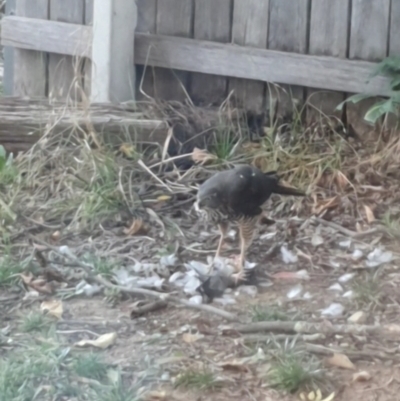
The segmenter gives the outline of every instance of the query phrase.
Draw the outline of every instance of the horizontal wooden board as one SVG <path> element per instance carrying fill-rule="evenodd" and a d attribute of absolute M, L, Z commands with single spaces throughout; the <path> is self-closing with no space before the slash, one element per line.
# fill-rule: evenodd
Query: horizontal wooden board
<path fill-rule="evenodd" d="M 14 16 L 6 16 L 1 23 L 1 42 L 3 46 L 9 46 L 23 49 L 34 50 L 65 55 L 91 57 L 92 37 L 92 27 L 69 23 Z"/>
<path fill-rule="evenodd" d="M 376 63 L 364 61 L 342 59 L 333 57 L 308 55 L 238 46 L 230 44 L 223 44 L 206 41 L 169 36 L 135 33 L 135 63 L 142 65 L 147 64 L 156 67 L 173 68 L 173 69 L 271 82 L 356 93 L 365 92 L 376 95 L 387 95 L 389 91 L 388 80 L 382 76 L 376 77 L 367 83 L 368 78 Z M 52 21 L 45 21 L 11 16 L 3 18 L 2 27 L 2 45 L 34 50 L 64 54 L 91 57 L 91 45 L 92 31 L 91 27 Z"/>
<path fill-rule="evenodd" d="M 316 56 L 262 49 L 190 39 L 165 36 L 137 34 L 135 36 L 135 64 L 143 64 L 147 61 L 150 65 L 204 73 L 295 85 L 356 93 L 364 91 L 375 95 L 387 95 L 389 90 L 388 80 L 380 75 L 367 83 L 368 78 L 376 63 L 364 61 L 349 60 L 326 56 Z"/>

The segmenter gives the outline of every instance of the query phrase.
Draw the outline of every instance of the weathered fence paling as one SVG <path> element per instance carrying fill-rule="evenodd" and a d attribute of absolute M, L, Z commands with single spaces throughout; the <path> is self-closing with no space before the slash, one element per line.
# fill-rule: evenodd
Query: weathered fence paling
<path fill-rule="evenodd" d="M 2 44 L 15 49 L 13 68 L 14 78 L 13 93 L 29 96 L 51 94 L 58 98 L 71 97 L 71 90 L 77 82 L 77 71 L 82 72 L 79 83 L 93 100 L 110 101 L 121 101 L 134 98 L 140 83 L 145 94 L 165 99 L 183 99 L 188 95 L 205 103 L 219 103 L 233 89 L 237 97 L 247 108 L 260 112 L 265 109 L 270 94 L 264 82 L 276 82 L 300 100 L 312 94 L 310 103 L 327 113 L 332 113 L 334 108 L 344 97 L 344 93 L 367 92 L 377 95 L 387 95 L 389 87 L 385 77 L 377 77 L 367 82 L 370 73 L 376 62 L 388 55 L 400 55 L 400 38 L 399 34 L 400 6 L 398 0 L 244 0 L 221 0 L 217 4 L 211 0 L 73 0 L 75 7 L 66 6 L 62 0 L 16 0 L 15 16 L 5 16 L 2 25 Z M 291 107 L 291 99 L 279 90 L 271 95 L 280 97 L 280 102 L 286 109 Z M 146 65 L 146 76 L 135 80 L 135 65 Z M 12 74 L 6 60 L 5 80 L 12 79 Z M 348 107 L 348 118 L 353 119 L 352 108 Z M 86 60 L 84 64 L 76 64 L 83 56 Z M 323 89 L 324 94 L 314 92 Z"/>

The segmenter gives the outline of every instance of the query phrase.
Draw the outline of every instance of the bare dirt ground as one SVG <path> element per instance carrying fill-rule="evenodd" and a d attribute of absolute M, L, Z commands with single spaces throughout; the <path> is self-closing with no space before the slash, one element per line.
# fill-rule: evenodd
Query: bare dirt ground
<path fill-rule="evenodd" d="M 246 259 L 256 264 L 255 284 L 226 289 L 223 296 L 207 305 L 195 289 L 200 281 L 191 266 L 204 267 L 216 248 L 217 232 L 215 227 L 204 226 L 191 208 L 195 186 L 199 176 L 213 173 L 215 165 L 193 167 L 189 173 L 157 172 L 150 168 L 152 161 L 137 153 L 131 144 L 122 153 L 90 149 L 83 142 L 65 143 L 56 138 L 46 138 L 28 153 L 2 169 L 1 180 L 2 257 L 0 268 L 0 400 L 293 400 L 397 400 L 400 388 L 399 311 L 399 249 L 397 154 L 398 140 L 386 140 L 370 154 L 339 136 L 332 140 L 311 139 L 306 146 L 291 143 L 285 149 L 261 144 L 251 156 L 257 165 L 273 157 L 278 159 L 286 180 L 309 191 L 307 199 L 272 197 L 265 212 L 276 223 L 262 226 Z M 173 295 L 153 311 L 137 313 L 139 308 L 157 301 L 156 293 Z M 141 209 L 129 214 L 125 206 L 136 201 L 139 192 Z M 238 253 L 236 238 L 231 238 L 225 256 Z M 133 293 L 137 287 L 151 292 L 149 297 Z M 230 313 L 230 319 L 223 318 L 224 311 Z"/>

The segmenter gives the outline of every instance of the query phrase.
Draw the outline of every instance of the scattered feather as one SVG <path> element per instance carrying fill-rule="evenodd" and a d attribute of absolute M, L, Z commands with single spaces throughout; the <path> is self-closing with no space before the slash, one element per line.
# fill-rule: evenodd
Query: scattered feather
<path fill-rule="evenodd" d="M 354 294 L 355 293 L 351 290 L 348 291 L 343 294 L 344 299 L 345 298 L 352 298 Z"/>
<path fill-rule="evenodd" d="M 338 281 L 341 283 L 345 283 L 349 281 L 354 278 L 355 274 L 353 273 L 347 273 L 339 277 Z"/>
<path fill-rule="evenodd" d="M 184 264 L 184 265 L 188 270 L 192 270 L 201 275 L 206 275 L 208 274 L 210 270 L 210 266 L 205 264 L 198 261 L 191 261 L 189 262 Z"/>
<path fill-rule="evenodd" d="M 160 263 L 162 266 L 169 267 L 175 266 L 175 265 L 178 260 L 177 256 L 174 254 L 169 254 L 171 255 L 162 256 L 160 259 Z"/>
<path fill-rule="evenodd" d="M 185 285 L 184 286 L 184 292 L 189 295 L 195 295 L 198 287 L 201 285 L 201 281 L 196 277 L 189 277 L 189 278 Z"/>
<path fill-rule="evenodd" d="M 266 233 L 260 236 L 260 240 L 269 240 L 276 236 L 277 232 L 268 232 L 270 233 Z"/>
<path fill-rule="evenodd" d="M 324 243 L 324 240 L 321 235 L 320 235 L 316 232 L 312 235 L 311 243 L 314 247 L 318 247 L 320 245 Z"/>
<path fill-rule="evenodd" d="M 344 306 L 338 303 L 333 303 L 321 311 L 321 315 L 324 316 L 338 317 L 342 315 L 344 311 Z"/>
<path fill-rule="evenodd" d="M 193 296 L 189 299 L 190 304 L 191 303 L 194 304 L 199 305 L 203 303 L 203 300 L 201 295 L 195 295 Z"/>
<path fill-rule="evenodd" d="M 295 263 L 298 261 L 298 257 L 285 246 L 283 244 L 280 248 L 283 262 L 287 264 L 294 263 Z"/>
<path fill-rule="evenodd" d="M 236 303 L 235 299 L 230 296 L 226 294 L 222 297 L 219 297 L 214 299 L 214 302 L 217 302 L 225 306 L 225 305 L 229 305 L 236 304 Z"/>
<path fill-rule="evenodd" d="M 252 297 L 256 297 L 258 292 L 258 291 L 256 286 L 248 285 L 243 285 L 238 288 L 238 293 L 240 293 L 251 296 Z"/>
<path fill-rule="evenodd" d="M 347 239 L 349 240 L 344 240 L 339 242 L 339 246 L 342 248 L 346 248 L 346 249 L 350 248 L 351 244 L 351 239 Z"/>
<path fill-rule="evenodd" d="M 82 291 L 85 295 L 90 297 L 97 294 L 101 292 L 102 288 L 98 285 L 97 284 L 93 284 L 85 283 L 86 284 L 82 287 Z"/>
<path fill-rule="evenodd" d="M 291 288 L 287 294 L 287 298 L 292 299 L 296 298 L 300 296 L 303 290 L 303 288 L 301 284 L 299 284 L 292 288 Z"/>
<path fill-rule="evenodd" d="M 382 265 L 382 264 L 391 262 L 393 258 L 393 256 L 392 252 L 388 251 L 384 251 L 378 248 L 377 248 L 373 250 L 375 251 L 370 252 L 367 257 L 366 265 L 370 268 L 376 267 Z"/>
<path fill-rule="evenodd" d="M 339 269 L 341 267 L 340 263 L 335 260 L 331 258 L 329 261 L 331 267 L 333 267 L 335 269 Z"/>

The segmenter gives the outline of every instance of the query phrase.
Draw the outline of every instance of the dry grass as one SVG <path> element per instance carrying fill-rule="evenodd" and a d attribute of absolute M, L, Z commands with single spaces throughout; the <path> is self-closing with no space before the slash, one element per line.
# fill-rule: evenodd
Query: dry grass
<path fill-rule="evenodd" d="M 239 162 L 253 163 L 264 170 L 277 169 L 288 183 L 302 188 L 313 194 L 311 200 L 304 200 L 296 206 L 299 214 L 301 204 L 304 212 L 313 211 L 324 212 L 323 204 L 338 195 L 342 198 L 335 204 L 335 212 L 346 212 L 355 217 L 361 217 L 363 199 L 371 192 L 363 188 L 382 178 L 383 171 L 390 172 L 382 183 L 385 190 L 378 195 L 382 198 L 390 194 L 397 174 L 399 140 L 394 134 L 389 138 L 382 135 L 377 143 L 370 149 L 357 150 L 354 142 L 344 138 L 340 124 L 333 125 L 323 114 L 318 122 L 309 127 L 300 126 L 302 116 L 298 116 L 292 123 L 279 126 L 274 122 L 263 128 L 267 134 L 257 144 L 246 139 L 246 125 L 242 113 L 227 101 L 222 107 L 214 127 L 203 133 L 210 152 L 217 157 L 204 166 L 195 166 L 184 172 L 174 169 L 166 171 L 159 168 L 171 161 L 166 153 L 166 146 L 156 151 L 154 147 L 149 151 L 134 144 L 125 145 L 125 155 L 114 145 L 110 146 L 105 142 L 106 135 L 92 133 L 86 135 L 76 127 L 69 132 L 56 134 L 50 130 L 26 153 L 20 156 L 0 172 L 0 188 L 7 186 L 7 191 L 3 195 L 0 216 L 2 222 L 3 247 L 7 238 L 18 236 L 18 228 L 28 223 L 42 224 L 42 228 L 51 227 L 56 231 L 62 227 L 64 232 L 84 236 L 90 233 L 102 236 L 102 243 L 98 245 L 97 250 L 104 249 L 96 258 L 105 256 L 112 259 L 116 254 L 115 245 L 102 229 L 128 228 L 134 219 L 151 219 L 151 225 L 161 227 L 166 237 L 172 239 L 182 234 L 182 230 L 163 210 L 173 210 L 172 202 L 189 206 L 198 181 L 204 179 L 217 170 Z M 153 104 L 142 105 L 144 115 L 154 112 L 157 118 L 168 117 L 169 121 L 182 121 L 196 128 L 205 118 L 200 109 L 180 104 Z M 161 207 L 159 212 L 148 214 L 146 208 L 152 208 L 161 203 L 156 199 L 165 195 L 171 196 L 171 200 Z M 135 248 L 133 237 L 131 246 Z"/>
<path fill-rule="evenodd" d="M 371 147 L 362 149 L 342 135 L 340 125 L 332 127 L 324 116 L 311 127 L 302 127 L 298 116 L 293 124 L 277 126 L 272 122 L 266 129 L 267 135 L 256 144 L 248 141 L 243 116 L 227 104 L 220 111 L 220 116 L 207 140 L 208 150 L 217 158 L 202 166 L 197 165 L 184 172 L 174 168 L 166 172 L 162 167 L 171 161 L 164 148 L 147 150 L 129 142 L 131 155 L 121 154 L 117 147 L 109 145 L 102 134 L 85 135 L 76 128 L 66 134 L 49 131 L 29 152 L 20 156 L 0 172 L 1 201 L 5 204 L 0 206 L 1 232 L 0 287 L 12 285 L 19 280 L 18 274 L 35 264 L 31 244 L 26 236 L 27 232 L 56 244 L 73 246 L 76 254 L 89 263 L 98 274 L 108 277 L 120 266 L 133 264 L 143 256 L 167 254 L 198 240 L 198 233 L 193 228 L 196 220 L 190 208 L 197 183 L 218 170 L 239 162 L 253 163 L 264 170 L 277 169 L 288 183 L 313 193 L 313 197 L 296 202 L 296 215 L 309 215 L 310 209 L 324 215 L 328 210 L 334 218 L 345 214 L 355 217 L 354 222 L 363 222 L 363 201 L 389 204 L 398 198 L 396 181 L 400 141 L 397 136 L 383 137 Z M 73 355 L 68 352 L 54 333 L 54 326 L 42 316 L 30 315 L 22 318 L 19 330 L 28 334 L 52 336 L 44 351 L 30 340 L 26 350 L 8 354 L 0 370 L 0 399 L 33 399 L 36 390 L 53 391 L 54 397 L 71 397 L 85 399 L 132 401 L 137 399 L 137 392 L 124 384 L 120 374 L 94 355 Z M 293 348 L 269 349 L 265 351 L 272 356 L 270 375 L 264 379 L 266 383 L 290 392 L 319 387 L 320 369 L 317 364 Z M 214 389 L 220 386 L 213 371 L 183 371 L 175 384 L 181 388 Z M 157 108 L 157 115 L 191 123 L 197 118 L 203 119 L 200 111 L 190 106 L 152 104 L 149 110 Z M 368 306 L 376 301 L 375 287 L 366 282 L 352 288 L 361 306 Z M 290 319 L 281 311 L 257 307 L 251 313 L 253 321 Z M 140 218 L 150 226 L 143 237 L 124 234 L 123 230 Z M 274 210 L 276 214 L 286 214 L 294 204 L 289 198 Z M 114 305 L 121 300 L 120 292 L 110 291 L 105 294 L 107 300 Z M 395 217 L 383 217 L 383 223 L 395 233 Z M 323 208 L 324 202 L 337 197 L 341 199 L 331 208 Z M 376 180 L 381 180 L 381 192 L 372 191 L 370 186 L 377 186 Z M 82 394 L 82 376 L 90 380 L 85 382 L 85 398 Z M 178 219 L 172 214 L 179 209 Z M 21 362 L 24 356 L 29 364 Z"/>

